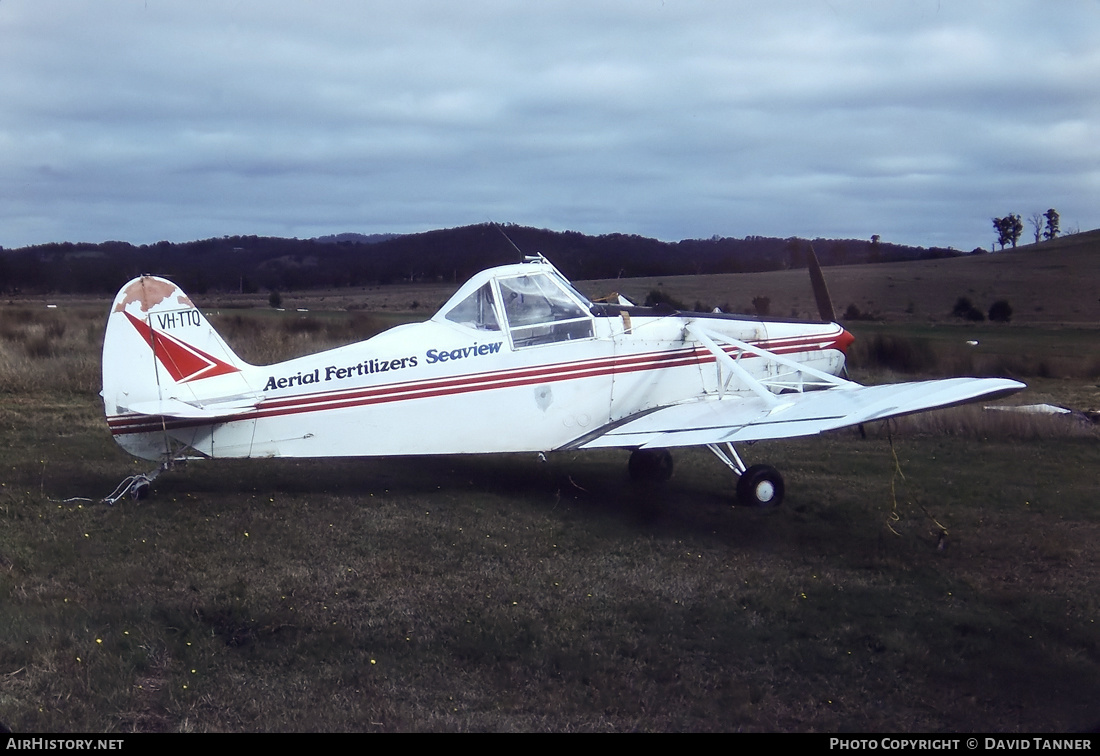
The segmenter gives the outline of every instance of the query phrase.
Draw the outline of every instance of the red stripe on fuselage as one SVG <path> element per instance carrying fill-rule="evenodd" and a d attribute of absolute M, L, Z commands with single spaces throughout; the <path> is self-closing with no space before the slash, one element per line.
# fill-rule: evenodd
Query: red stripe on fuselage
<path fill-rule="evenodd" d="M 148 432 L 209 425 L 350 408 L 375 404 L 430 398 L 537 384 L 713 363 L 716 358 L 711 352 L 698 346 L 678 350 L 511 369 L 389 384 L 378 386 L 322 392 L 265 400 L 259 407 L 215 422 L 195 418 L 151 420 L 152 416 L 136 414 L 120 415 L 108 418 L 108 425 L 114 435 Z M 759 342 L 752 345 L 778 354 L 835 349 L 849 345 L 842 339 L 847 332 L 842 330 L 836 335 L 790 337 Z M 741 350 L 727 345 L 724 350 L 735 358 Z M 754 354 L 745 351 L 743 359 L 757 358 Z"/>

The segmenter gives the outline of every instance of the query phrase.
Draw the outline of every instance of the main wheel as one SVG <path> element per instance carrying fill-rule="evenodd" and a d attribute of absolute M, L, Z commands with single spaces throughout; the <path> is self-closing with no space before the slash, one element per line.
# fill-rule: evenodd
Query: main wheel
<path fill-rule="evenodd" d="M 147 480 L 141 480 L 139 481 L 135 481 L 130 490 L 130 495 L 132 500 L 137 501 L 144 500 L 148 498 L 151 492 L 151 483 Z"/>
<path fill-rule="evenodd" d="M 762 464 L 749 467 L 740 477 L 737 484 L 737 498 L 740 503 L 746 506 L 761 507 L 771 507 L 778 506 L 783 500 L 785 490 L 783 478 L 774 467 Z"/>
<path fill-rule="evenodd" d="M 673 470 L 673 459 L 671 454 L 666 448 L 654 449 L 645 448 L 633 450 L 628 463 L 628 469 L 631 479 L 637 482 L 650 483 L 664 483 L 671 477 Z"/>

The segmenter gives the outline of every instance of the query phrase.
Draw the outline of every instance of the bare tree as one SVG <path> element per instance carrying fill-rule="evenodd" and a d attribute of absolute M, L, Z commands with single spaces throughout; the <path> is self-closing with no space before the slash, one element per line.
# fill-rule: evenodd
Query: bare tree
<path fill-rule="evenodd" d="M 1039 243 L 1043 235 L 1043 229 L 1045 225 L 1045 219 L 1043 214 L 1036 211 L 1030 215 L 1028 220 L 1033 228 L 1034 234 L 1034 242 Z"/>

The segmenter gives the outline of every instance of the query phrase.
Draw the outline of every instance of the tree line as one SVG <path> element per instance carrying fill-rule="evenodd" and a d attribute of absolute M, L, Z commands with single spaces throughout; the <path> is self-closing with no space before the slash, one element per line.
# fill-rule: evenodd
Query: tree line
<path fill-rule="evenodd" d="M 57 243 L 0 251 L 0 293 L 77 293 L 112 294 L 127 280 L 143 273 L 163 274 L 197 295 L 211 290 L 252 292 L 354 287 L 414 281 L 447 281 L 459 283 L 485 267 L 519 261 L 523 254 L 542 253 L 571 278 L 578 279 L 749 272 L 805 267 L 811 243 L 824 266 L 954 256 L 962 253 L 950 249 L 913 247 L 884 243 L 877 235 L 868 240 L 839 240 L 759 237 L 692 239 L 672 243 L 630 234 L 585 235 L 574 231 L 559 231 L 488 223 L 415 234 L 367 238 L 353 235 L 306 240 L 251 236 L 228 236 L 184 243 L 161 242 L 140 246 L 118 241 L 98 243 Z"/>
<path fill-rule="evenodd" d="M 1060 232 L 1060 219 L 1057 210 L 1050 208 L 1045 213 L 1033 212 L 1029 218 L 1029 222 L 1033 227 L 1035 243 L 1056 238 Z M 1014 248 L 1016 247 L 1024 228 L 1020 215 L 1011 213 L 1003 218 L 992 217 L 994 229 L 997 234 L 997 242 L 1003 250 L 1008 243 Z"/>

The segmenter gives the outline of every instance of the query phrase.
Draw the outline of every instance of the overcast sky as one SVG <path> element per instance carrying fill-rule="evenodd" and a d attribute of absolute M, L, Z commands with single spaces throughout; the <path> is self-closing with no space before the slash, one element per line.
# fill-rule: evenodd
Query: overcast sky
<path fill-rule="evenodd" d="M 1100 3 L 1095 0 L 817 0 L 752 2 L 707 0 L 346 0 L 0 0 L 0 246 L 11 247 L 56 241 L 181 241 L 236 234 L 306 237 L 343 232 L 411 232 L 494 220 L 583 233 L 633 233 L 667 240 L 746 235 L 867 238 L 925 246 L 988 247 L 994 238 L 990 217 L 1015 212 L 1025 217 L 1055 207 L 1065 229 L 1100 227 Z"/>

